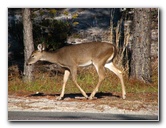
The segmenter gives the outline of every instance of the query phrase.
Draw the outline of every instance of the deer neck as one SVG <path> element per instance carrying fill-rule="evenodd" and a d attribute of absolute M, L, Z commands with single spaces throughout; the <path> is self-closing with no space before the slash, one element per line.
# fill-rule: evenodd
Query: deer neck
<path fill-rule="evenodd" d="M 41 59 L 39 60 L 43 61 L 47 61 L 53 63 L 57 63 L 57 57 L 56 53 L 52 52 L 48 52 L 44 51 L 43 51 L 42 55 L 43 54 Z"/>

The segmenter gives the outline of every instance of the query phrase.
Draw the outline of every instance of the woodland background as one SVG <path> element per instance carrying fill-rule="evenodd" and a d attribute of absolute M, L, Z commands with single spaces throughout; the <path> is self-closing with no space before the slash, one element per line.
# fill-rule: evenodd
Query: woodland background
<path fill-rule="evenodd" d="M 106 8 L 100 9 L 96 8 L 80 9 L 75 8 L 55 9 L 50 8 L 46 9 L 40 8 L 32 9 L 23 9 L 9 8 L 8 13 L 8 95 L 27 96 L 36 95 L 36 92 L 45 96 L 55 99 L 55 96 L 59 96 L 62 88 L 62 82 L 64 70 L 55 64 L 53 64 L 46 62 L 37 62 L 34 66 L 30 68 L 25 64 L 31 53 L 39 43 L 45 42 L 48 51 L 52 51 L 68 45 L 75 45 L 78 43 L 93 41 L 101 41 L 112 43 L 115 45 L 118 50 L 118 54 L 114 61 L 119 69 L 123 71 L 124 78 L 127 94 L 127 100 L 120 100 L 121 90 L 120 80 L 112 73 L 106 71 L 106 78 L 99 89 L 99 91 L 96 95 L 99 99 L 98 103 L 104 103 L 108 105 L 131 110 L 138 110 L 146 106 L 150 106 L 149 110 L 156 111 L 158 108 L 159 93 L 158 62 L 159 58 L 158 50 L 159 46 L 158 37 L 158 25 L 159 13 L 157 8 L 136 8 L 138 9 L 130 8 Z M 97 83 L 98 76 L 93 66 L 82 68 L 78 68 L 78 74 L 77 81 L 89 96 Z M 81 94 L 79 91 L 74 85 L 70 78 L 65 89 L 65 97 L 72 98 Z M 28 36 L 30 32 L 31 38 L 26 38 L 25 30 L 28 30 Z M 25 10 L 29 15 L 25 14 Z M 129 105 L 126 101 L 131 103 Z"/>

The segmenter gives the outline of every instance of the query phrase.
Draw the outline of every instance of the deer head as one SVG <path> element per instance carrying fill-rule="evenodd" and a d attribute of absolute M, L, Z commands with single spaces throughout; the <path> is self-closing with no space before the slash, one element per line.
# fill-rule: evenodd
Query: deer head
<path fill-rule="evenodd" d="M 38 50 L 33 51 L 27 62 L 27 65 L 30 65 L 35 63 L 39 60 L 42 60 L 43 54 L 44 49 L 45 51 L 45 46 L 43 42 L 42 44 L 40 44 L 37 46 Z"/>

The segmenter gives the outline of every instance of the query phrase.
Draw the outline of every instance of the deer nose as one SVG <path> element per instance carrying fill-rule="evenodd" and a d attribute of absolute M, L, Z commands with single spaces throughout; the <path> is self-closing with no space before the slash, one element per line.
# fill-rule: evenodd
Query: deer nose
<path fill-rule="evenodd" d="M 26 63 L 26 66 L 29 66 L 32 65 L 27 62 Z"/>

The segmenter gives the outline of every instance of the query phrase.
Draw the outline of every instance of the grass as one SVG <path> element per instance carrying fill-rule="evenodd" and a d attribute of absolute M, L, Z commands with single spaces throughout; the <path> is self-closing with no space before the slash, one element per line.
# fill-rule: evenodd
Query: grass
<path fill-rule="evenodd" d="M 11 94 L 29 94 L 39 92 L 50 94 L 60 94 L 62 86 L 63 75 L 58 75 L 50 77 L 48 73 L 38 72 L 35 73 L 35 79 L 33 82 L 29 83 L 24 83 L 17 72 L 13 75 L 13 72 L 10 72 L 12 68 L 13 67 L 9 67 L 8 86 L 8 93 Z M 157 67 L 153 72 L 152 78 L 153 82 L 152 84 L 147 84 L 134 79 L 128 79 L 126 75 L 124 75 L 124 79 L 127 93 L 158 93 L 158 74 Z M 95 69 L 90 67 L 91 68 L 85 69 L 79 69 L 78 72 L 78 78 L 77 76 L 78 83 L 86 93 L 91 93 L 95 87 L 98 81 L 98 77 L 96 72 Z M 116 92 L 121 93 L 121 86 L 120 81 L 117 76 L 112 73 L 108 71 L 106 71 L 106 78 L 103 82 L 99 89 L 99 92 L 108 93 L 106 92 L 112 93 Z M 81 93 L 78 89 L 74 84 L 70 77 L 68 81 L 66 86 L 65 93 Z"/>

